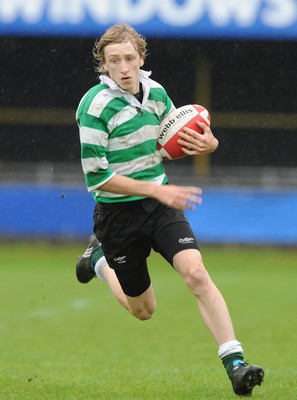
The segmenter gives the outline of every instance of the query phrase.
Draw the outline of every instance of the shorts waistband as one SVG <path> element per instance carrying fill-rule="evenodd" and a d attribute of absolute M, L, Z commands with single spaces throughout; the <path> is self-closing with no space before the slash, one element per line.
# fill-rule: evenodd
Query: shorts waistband
<path fill-rule="evenodd" d="M 121 202 L 109 203 L 105 203 L 97 202 L 96 206 L 100 208 L 107 209 L 119 209 L 132 207 L 137 206 L 143 206 L 147 205 L 158 204 L 158 201 L 154 199 L 150 198 L 145 198 L 143 199 L 131 201 Z"/>

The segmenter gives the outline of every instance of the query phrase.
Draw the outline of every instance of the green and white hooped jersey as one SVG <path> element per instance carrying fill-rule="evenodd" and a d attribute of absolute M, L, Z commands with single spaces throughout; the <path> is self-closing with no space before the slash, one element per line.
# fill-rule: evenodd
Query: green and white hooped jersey
<path fill-rule="evenodd" d="M 136 200 L 142 198 L 138 196 L 128 196 L 110 193 L 100 190 L 100 186 L 117 174 L 144 181 L 149 181 L 164 185 L 168 180 L 163 167 L 162 159 L 157 149 L 157 140 L 160 122 L 169 112 L 175 108 L 171 100 L 162 86 L 149 78 L 150 72 L 140 71 L 140 79 L 143 89 L 143 99 L 142 104 L 131 94 L 123 90 L 112 80 L 108 76 L 101 75 L 99 84 L 90 89 L 81 100 L 77 110 L 76 117 L 79 128 L 81 147 L 81 156 L 82 166 L 88 191 L 92 192 L 96 201 L 108 203 Z"/>

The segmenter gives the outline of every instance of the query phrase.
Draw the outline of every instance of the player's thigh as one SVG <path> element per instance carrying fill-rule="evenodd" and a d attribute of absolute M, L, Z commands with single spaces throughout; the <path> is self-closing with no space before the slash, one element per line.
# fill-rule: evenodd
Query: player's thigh
<path fill-rule="evenodd" d="M 153 246 L 154 250 L 161 254 L 174 268 L 174 259 L 177 254 L 186 250 L 194 250 L 194 254 L 199 254 L 199 246 L 196 238 L 187 220 L 182 220 L 167 224 L 157 235 L 155 235 L 153 242 Z M 178 256 L 178 260 L 180 259 Z"/>
<path fill-rule="evenodd" d="M 144 276 L 146 272 L 146 259 L 149 255 L 151 249 L 150 240 L 148 240 L 146 231 L 143 228 L 147 218 L 140 201 L 136 202 L 132 202 L 115 204 L 97 204 L 95 208 L 94 217 L 94 231 L 98 239 L 101 243 L 105 257 L 110 267 L 116 271 L 119 270 L 136 269 L 139 265 L 139 273 Z M 123 280 L 127 277 L 124 274 Z M 136 278 L 140 278 L 137 273 Z M 129 276 L 129 279 L 134 276 Z"/>
<path fill-rule="evenodd" d="M 132 314 L 138 318 L 144 320 L 150 318 L 156 308 L 156 304 L 155 297 L 152 286 L 146 263 L 141 263 L 137 268 L 124 270 L 115 270 L 115 273 L 118 279 L 123 291 L 125 294 L 130 307 Z"/>
<path fill-rule="evenodd" d="M 150 286 L 151 282 L 150 276 L 148 270 L 147 263 L 144 258 L 141 263 L 139 259 L 137 266 L 133 268 L 121 269 L 115 268 L 115 273 L 125 295 L 131 297 L 138 297 L 145 293 Z"/>

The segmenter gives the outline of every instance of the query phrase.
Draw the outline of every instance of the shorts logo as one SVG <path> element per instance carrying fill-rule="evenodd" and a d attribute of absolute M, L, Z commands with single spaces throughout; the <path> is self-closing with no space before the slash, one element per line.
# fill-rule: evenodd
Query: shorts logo
<path fill-rule="evenodd" d="M 186 238 L 181 238 L 179 239 L 179 243 L 184 244 L 192 244 L 194 242 L 194 238 L 190 237 L 184 237 Z"/>
<path fill-rule="evenodd" d="M 122 256 L 118 257 L 115 257 L 114 260 L 116 262 L 119 264 L 124 263 L 126 263 L 126 256 Z"/>

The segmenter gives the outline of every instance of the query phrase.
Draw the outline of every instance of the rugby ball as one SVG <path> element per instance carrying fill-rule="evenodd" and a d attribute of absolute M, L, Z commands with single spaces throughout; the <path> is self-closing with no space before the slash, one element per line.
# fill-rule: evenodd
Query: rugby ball
<path fill-rule="evenodd" d="M 177 133 L 181 131 L 186 127 L 192 129 L 202 134 L 203 130 L 197 125 L 196 121 L 202 122 L 209 126 L 210 124 L 210 115 L 206 108 L 200 105 L 190 104 L 191 105 L 186 105 L 176 109 L 166 116 L 161 123 L 158 138 L 158 149 L 162 157 L 162 158 L 170 160 L 177 159 L 185 156 L 185 153 L 182 151 L 181 146 L 177 141 L 179 137 Z"/>

